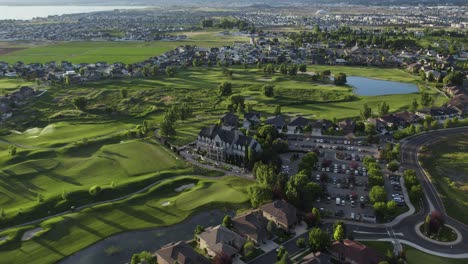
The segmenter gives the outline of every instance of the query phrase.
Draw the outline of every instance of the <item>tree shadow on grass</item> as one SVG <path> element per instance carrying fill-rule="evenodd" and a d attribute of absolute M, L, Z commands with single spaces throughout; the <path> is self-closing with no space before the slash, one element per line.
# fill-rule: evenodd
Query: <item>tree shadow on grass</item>
<path fill-rule="evenodd" d="M 174 214 L 169 212 L 169 211 L 164 210 L 158 207 L 152 205 L 146 204 L 145 206 L 149 207 L 155 210 L 160 211 L 165 214 L 170 215 L 176 217 L 178 216 Z"/>
<path fill-rule="evenodd" d="M 123 158 L 128 158 L 128 156 L 123 155 L 119 153 L 113 152 L 108 150 L 104 150 L 102 151 L 104 154 L 111 155 Z"/>
<path fill-rule="evenodd" d="M 60 257 L 64 257 L 67 256 L 63 253 L 59 251 L 41 239 L 35 239 L 34 242 L 35 242 L 41 246 L 55 253 L 56 254 L 62 256 Z"/>
<path fill-rule="evenodd" d="M 64 176 L 54 172 L 50 171 L 45 175 L 51 178 L 56 181 L 66 182 L 67 183 L 78 186 L 82 186 L 82 184 L 75 180 L 70 177 Z"/>
<path fill-rule="evenodd" d="M 107 225 L 114 227 L 120 230 L 126 230 L 129 228 L 126 228 L 123 226 L 115 222 L 111 221 L 99 216 L 96 216 L 96 220 L 97 219 L 102 222 L 106 224 Z"/>
<path fill-rule="evenodd" d="M 106 235 L 102 234 L 97 230 L 91 228 L 85 225 L 80 223 L 80 222 L 75 219 L 70 217 L 64 216 L 63 218 L 71 222 L 70 223 L 70 224 L 75 226 L 85 231 L 90 233 L 91 234 L 100 237 L 100 238 L 104 238 L 105 236 Z"/>
<path fill-rule="evenodd" d="M 130 207 L 126 207 L 118 209 L 120 210 L 124 213 L 144 221 L 156 224 L 164 224 L 162 223 L 164 222 L 157 218 L 152 215 L 142 211 L 136 210 Z"/>

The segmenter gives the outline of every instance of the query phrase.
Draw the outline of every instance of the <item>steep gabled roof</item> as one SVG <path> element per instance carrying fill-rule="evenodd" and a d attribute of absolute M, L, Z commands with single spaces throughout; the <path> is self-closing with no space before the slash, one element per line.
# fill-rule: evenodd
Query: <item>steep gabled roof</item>
<path fill-rule="evenodd" d="M 185 242 L 181 241 L 176 243 L 170 244 L 163 247 L 155 253 L 165 261 L 170 264 L 174 263 L 185 264 L 207 264 L 212 263 L 203 256 L 197 253 L 193 248 L 189 246 Z"/>
<path fill-rule="evenodd" d="M 279 200 L 260 206 L 260 210 L 274 217 L 278 223 L 282 224 L 281 225 L 289 227 L 297 222 L 297 210 L 295 207 L 284 200 Z"/>
<path fill-rule="evenodd" d="M 301 116 L 297 116 L 299 117 L 294 117 L 288 125 L 289 126 L 297 126 L 304 127 L 310 124 L 310 120 Z"/>

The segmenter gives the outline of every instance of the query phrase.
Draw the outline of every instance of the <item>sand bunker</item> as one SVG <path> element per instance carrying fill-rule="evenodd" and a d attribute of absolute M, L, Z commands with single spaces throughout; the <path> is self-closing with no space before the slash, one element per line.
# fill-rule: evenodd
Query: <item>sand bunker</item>
<path fill-rule="evenodd" d="M 170 201 L 166 201 L 162 203 L 162 206 L 166 207 L 164 206 L 168 206 L 172 203 Z"/>
<path fill-rule="evenodd" d="M 0 237 L 0 242 L 1 242 L 8 239 L 9 236 L 4 236 Z"/>
<path fill-rule="evenodd" d="M 175 189 L 176 192 L 181 192 L 187 189 L 194 187 L 195 185 L 196 184 L 193 183 L 189 184 L 183 185 Z"/>
<path fill-rule="evenodd" d="M 37 233 L 41 232 L 44 229 L 41 227 L 37 227 L 39 228 L 36 228 L 32 230 L 26 231 L 23 235 L 21 239 L 23 241 L 29 240 L 34 237 Z"/>

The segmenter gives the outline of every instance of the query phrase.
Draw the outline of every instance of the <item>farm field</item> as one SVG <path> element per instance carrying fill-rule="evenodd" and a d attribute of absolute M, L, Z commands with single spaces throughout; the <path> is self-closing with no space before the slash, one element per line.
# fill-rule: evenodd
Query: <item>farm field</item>
<path fill-rule="evenodd" d="M 215 208 L 234 209 L 248 206 L 248 197 L 246 189 L 251 182 L 247 180 L 234 177 L 228 177 L 220 179 L 208 179 L 189 176 L 174 178 L 152 187 L 148 191 L 116 203 L 100 205 L 77 213 L 51 219 L 43 223 L 39 226 L 45 230 L 29 241 L 20 242 L 20 237 L 25 231 L 35 228 L 31 226 L 24 228 L 12 230 L 0 234 L 0 236 L 8 235 L 12 238 L 0 245 L 0 259 L 9 263 L 15 262 L 20 263 L 26 262 L 31 259 L 35 259 L 35 263 L 52 263 L 108 236 L 122 232 L 140 229 L 168 226 L 177 223 L 198 212 Z M 191 188 L 178 192 L 174 189 L 189 184 L 194 184 Z"/>
<path fill-rule="evenodd" d="M 468 188 L 468 140 L 464 134 L 456 137 L 442 139 L 428 148 L 430 149 L 424 152 L 420 159 L 424 167 L 428 170 L 432 182 L 441 196 L 445 208 L 448 214 L 453 217 L 464 223 L 468 223 L 468 217 L 465 212 L 468 210 L 468 196 L 467 192 Z"/>
<path fill-rule="evenodd" d="M 206 48 L 215 47 L 219 47 L 225 45 L 232 45 L 234 41 L 249 41 L 247 37 L 228 35 L 220 35 L 216 32 L 188 32 L 184 33 L 189 37 L 185 40 L 177 41 L 128 42 L 68 42 L 46 43 L 36 46 L 24 46 L 21 50 L 0 54 L 0 61 L 4 61 L 10 63 L 21 61 L 25 63 L 32 63 L 36 62 L 43 63 L 54 61 L 60 62 L 67 61 L 74 63 L 92 63 L 104 61 L 110 63 L 119 62 L 126 63 L 136 63 L 161 54 L 182 45 L 195 45 Z M 11 46 L 4 42 L 0 47 L 6 48 Z"/>

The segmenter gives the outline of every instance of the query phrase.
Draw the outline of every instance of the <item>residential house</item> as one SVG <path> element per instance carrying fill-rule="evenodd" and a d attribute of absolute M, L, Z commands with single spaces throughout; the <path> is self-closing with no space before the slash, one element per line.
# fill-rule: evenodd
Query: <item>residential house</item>
<path fill-rule="evenodd" d="M 248 213 L 237 217 L 232 220 L 233 228 L 232 230 L 240 235 L 244 238 L 248 240 L 252 241 L 258 245 L 267 241 L 268 237 L 267 226 L 268 220 L 263 216 L 261 212 L 257 211 L 252 211 Z"/>
<path fill-rule="evenodd" d="M 271 125 L 275 127 L 278 131 L 280 133 L 282 132 L 284 127 L 285 127 L 286 121 L 285 117 L 282 115 L 278 115 L 276 116 L 270 117 L 265 120 L 265 124 L 267 125 Z"/>
<path fill-rule="evenodd" d="M 413 113 L 406 111 L 401 111 L 403 112 L 398 112 L 393 114 L 399 121 L 399 126 L 401 127 L 405 127 L 412 124 L 416 124 L 420 122 L 421 120 L 421 118 L 417 115 Z"/>
<path fill-rule="evenodd" d="M 255 152 L 261 152 L 263 147 L 254 139 L 245 135 L 238 129 L 227 130 L 217 125 L 212 125 L 202 129 L 199 134 L 196 142 L 197 150 L 202 153 L 207 157 L 211 159 L 226 162 L 234 160 L 243 161 L 249 149 Z"/>
<path fill-rule="evenodd" d="M 245 113 L 244 116 L 243 126 L 245 129 L 249 129 L 253 126 L 260 124 L 260 119 L 261 117 L 259 113 L 251 112 L 249 113 Z"/>
<path fill-rule="evenodd" d="M 334 125 L 332 121 L 324 119 L 320 119 L 322 120 L 318 120 L 312 123 L 311 128 L 312 126 L 312 135 L 316 136 L 320 136 L 324 133 L 329 129 L 333 127 Z"/>
<path fill-rule="evenodd" d="M 191 247 L 184 242 L 182 241 L 176 243 L 172 243 L 162 247 L 162 248 L 155 253 L 156 259 L 157 264 L 172 264 L 176 263 L 181 264 L 210 264 L 211 262 L 206 258 L 198 253 Z"/>
<path fill-rule="evenodd" d="M 301 264 L 326 264 L 331 263 L 331 258 L 328 254 L 324 254 L 320 252 L 317 253 L 313 252 L 303 257 L 300 263 Z"/>
<path fill-rule="evenodd" d="M 238 127 L 239 119 L 237 115 L 230 113 L 226 113 L 220 118 L 220 122 L 222 126 L 223 129 L 230 130 Z"/>
<path fill-rule="evenodd" d="M 246 241 L 246 240 L 236 233 L 223 226 L 219 225 L 217 226 L 208 228 L 203 232 L 195 236 L 200 249 L 205 250 L 209 256 L 214 257 L 220 254 L 226 254 L 232 258 L 240 251 L 241 251 Z"/>
<path fill-rule="evenodd" d="M 344 135 L 348 135 L 349 134 L 354 133 L 356 125 L 355 121 L 348 119 L 340 121 L 340 122 L 337 124 L 340 129 L 344 134 Z"/>
<path fill-rule="evenodd" d="M 341 263 L 360 264 L 376 264 L 383 259 L 376 251 L 356 241 L 348 240 L 347 239 L 342 242 L 336 241 L 332 244 L 329 250 L 331 254 L 332 258 Z"/>
<path fill-rule="evenodd" d="M 310 120 L 301 116 L 299 116 L 291 119 L 291 120 L 287 126 L 287 134 L 301 134 L 307 126 L 310 126 L 311 122 Z"/>
<path fill-rule="evenodd" d="M 289 230 L 295 226 L 298 222 L 297 214 L 297 210 L 295 207 L 284 200 L 279 200 L 260 206 L 260 210 L 265 218 L 273 222 L 278 226 L 286 230 Z"/>

